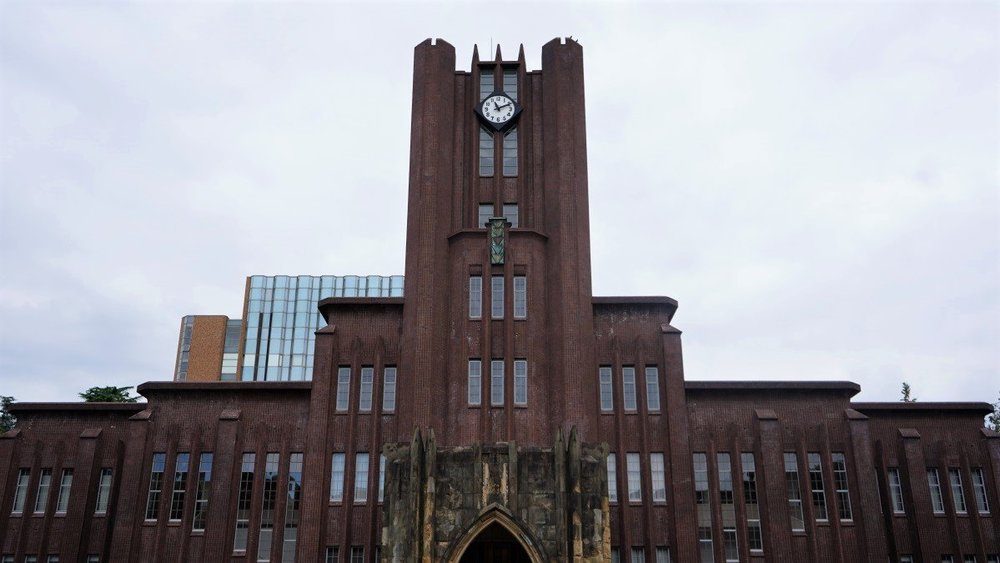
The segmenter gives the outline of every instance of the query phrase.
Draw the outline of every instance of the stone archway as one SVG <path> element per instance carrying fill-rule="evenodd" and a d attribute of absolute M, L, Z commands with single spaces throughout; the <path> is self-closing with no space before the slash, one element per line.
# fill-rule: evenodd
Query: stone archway
<path fill-rule="evenodd" d="M 525 530 L 501 507 L 495 505 L 482 514 L 469 528 L 463 536 L 453 547 L 447 559 L 448 563 L 542 563 L 546 561 L 537 544 Z"/>

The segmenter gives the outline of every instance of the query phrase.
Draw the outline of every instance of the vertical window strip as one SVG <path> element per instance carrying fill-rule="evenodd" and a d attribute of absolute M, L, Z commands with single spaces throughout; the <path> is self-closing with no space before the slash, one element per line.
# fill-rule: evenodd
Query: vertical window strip
<path fill-rule="evenodd" d="M 478 227 L 483 229 L 487 227 L 492 216 L 494 215 L 493 204 L 489 203 L 480 203 L 478 207 Z"/>
<path fill-rule="evenodd" d="M 802 504 L 800 482 L 798 472 L 797 454 L 793 452 L 784 452 L 784 463 L 786 488 L 789 506 L 790 522 L 792 531 L 804 531 L 804 517 Z"/>
<path fill-rule="evenodd" d="M 487 97 L 495 91 L 495 86 L 494 67 L 483 67 L 480 71 L 480 93 L 479 100 L 481 101 Z"/>
<path fill-rule="evenodd" d="M 990 512 L 984 472 L 983 467 L 973 467 L 972 474 L 977 511 L 981 514 L 988 514 Z"/>
<path fill-rule="evenodd" d="M 608 480 L 609 502 L 611 503 L 618 503 L 617 475 L 616 460 L 616 454 L 612 452 L 607 455 L 607 468 Z"/>
<path fill-rule="evenodd" d="M 948 471 L 953 501 L 956 513 L 963 514 L 967 512 L 966 502 L 964 496 L 964 490 L 960 473 L 958 468 L 949 468 Z"/>
<path fill-rule="evenodd" d="M 256 457 L 255 453 L 247 452 L 242 454 L 241 467 L 241 474 L 238 492 L 235 535 L 234 540 L 234 551 L 245 552 L 247 545 L 254 479 Z"/>
<path fill-rule="evenodd" d="M 652 487 L 652 499 L 654 503 L 666 503 L 665 473 L 664 453 L 650 453 L 650 467 Z"/>
<path fill-rule="evenodd" d="M 359 402 L 359 412 L 370 412 L 372 408 L 373 382 L 374 378 L 374 368 L 371 366 L 362 366 L 361 371 Z"/>
<path fill-rule="evenodd" d="M 266 454 L 265 463 L 264 482 L 261 514 L 260 521 L 260 531 L 258 541 L 258 550 L 257 559 L 258 563 L 265 563 L 270 561 L 275 519 L 275 509 L 277 500 L 278 482 L 278 474 L 280 458 L 280 453 L 270 452 Z"/>
<path fill-rule="evenodd" d="M 727 452 L 718 452 L 717 457 L 717 470 L 719 481 L 719 493 L 723 534 L 723 547 L 726 562 L 739 561 L 736 534 L 736 524 L 734 490 L 733 484 L 731 455 Z"/>
<path fill-rule="evenodd" d="M 479 177 L 490 177 L 494 176 L 495 143 L 493 133 L 484 127 L 480 127 L 479 146 Z"/>
<path fill-rule="evenodd" d="M 96 498 L 95 509 L 95 514 L 105 514 L 108 508 L 113 474 L 112 468 L 102 468 L 100 473 Z"/>
<path fill-rule="evenodd" d="M 153 453 L 150 479 L 145 516 L 145 520 L 156 520 L 159 514 L 160 498 L 163 485 L 166 455 L 164 452 Z"/>
<path fill-rule="evenodd" d="M 523 319 L 527 317 L 526 298 L 526 276 L 514 276 L 513 280 L 514 284 L 514 310 L 513 314 L 515 319 Z"/>
<path fill-rule="evenodd" d="M 901 480 L 898 468 L 894 467 L 890 467 L 888 470 L 888 481 L 891 500 L 892 504 L 893 512 L 897 514 L 901 514 L 905 512 L 903 500 Z"/>
<path fill-rule="evenodd" d="M 364 546 L 351 546 L 351 559 L 350 563 L 364 563 Z"/>
<path fill-rule="evenodd" d="M 630 551 L 630 559 L 631 563 L 645 563 L 645 557 L 644 548 L 639 546 L 633 546 Z"/>
<path fill-rule="evenodd" d="M 379 472 L 378 491 L 378 495 L 377 499 L 379 503 L 383 503 L 384 499 L 385 476 L 386 464 L 386 458 L 384 454 L 380 454 L 379 459 Z"/>
<path fill-rule="evenodd" d="M 932 505 L 932 509 L 934 513 L 944 513 L 945 510 L 939 474 L 937 468 L 927 468 L 927 474 L 930 494 Z"/>
<path fill-rule="evenodd" d="M 207 516 L 208 500 L 210 496 L 214 455 L 212 452 L 201 452 L 199 460 L 199 464 L 192 529 L 194 531 L 202 531 L 206 528 Z"/>
<path fill-rule="evenodd" d="M 710 563 L 714 561 L 711 505 L 709 495 L 709 486 L 707 456 L 704 452 L 694 452 L 693 457 L 694 480 L 696 507 L 696 512 L 699 546 L 699 563 Z"/>
<path fill-rule="evenodd" d="M 469 298 L 468 302 L 469 310 L 469 317 L 473 319 L 480 319 L 482 315 L 482 276 L 470 276 L 469 281 Z"/>
<path fill-rule="evenodd" d="M 615 546 L 611 546 L 611 559 L 612 563 L 620 563 L 620 552 L 619 547 Z"/>
<path fill-rule="evenodd" d="M 810 488 L 815 517 L 817 521 L 826 521 L 828 518 L 822 469 L 821 457 L 819 453 L 815 452 L 811 452 L 807 454 Z"/>
<path fill-rule="evenodd" d="M 338 369 L 338 379 L 336 395 L 336 411 L 340 412 L 344 412 L 348 410 L 350 397 L 350 384 L 351 368 L 348 366 L 340 366 Z"/>
<path fill-rule="evenodd" d="M 641 465 L 639 453 L 626 453 L 626 465 L 628 492 L 628 499 L 630 503 L 637 503 L 642 501 L 641 486 Z"/>
<path fill-rule="evenodd" d="M 841 452 L 833 452 L 832 457 L 835 491 L 837 503 L 838 516 L 841 521 L 851 521 L 853 518 L 852 509 L 849 492 L 847 468 L 845 454 Z"/>
<path fill-rule="evenodd" d="M 491 281 L 491 317 L 495 319 L 502 319 L 504 316 L 504 278 L 501 274 L 500 276 L 492 276 Z"/>
<path fill-rule="evenodd" d="M 502 143 L 503 157 L 503 177 L 516 177 L 518 174 L 518 128 L 514 126 L 504 134 Z"/>
<path fill-rule="evenodd" d="M 468 404 L 477 406 L 481 404 L 482 391 L 481 386 L 481 360 L 475 359 L 470 359 L 468 365 Z"/>
<path fill-rule="evenodd" d="M 755 462 L 752 452 L 742 452 L 741 460 L 745 509 L 747 525 L 748 548 L 753 552 L 759 552 L 763 550 L 762 533 L 758 495 Z"/>
<path fill-rule="evenodd" d="M 18 472 L 12 513 L 23 513 L 26 500 L 28 487 L 30 479 L 30 469 L 26 468 L 20 468 Z"/>
<path fill-rule="evenodd" d="M 502 406 L 504 403 L 504 361 L 496 359 L 491 361 L 491 405 L 496 406 Z"/>
<path fill-rule="evenodd" d="M 301 493 L 303 462 L 303 452 L 290 453 L 287 486 L 287 496 L 285 508 L 284 529 L 282 544 L 282 563 L 296 563 L 297 529 L 299 524 L 301 503 Z"/>
<path fill-rule="evenodd" d="M 655 563 L 671 563 L 670 552 L 668 547 L 656 547 L 655 554 Z"/>
<path fill-rule="evenodd" d="M 635 368 L 631 366 L 622 367 L 623 395 L 624 411 L 633 411 L 637 410 Z"/>
<path fill-rule="evenodd" d="M 608 412 L 613 411 L 613 395 L 612 368 L 609 366 L 600 366 L 599 371 L 600 399 L 602 412 Z"/>
<path fill-rule="evenodd" d="M 396 404 L 396 381 L 397 371 L 395 366 L 388 366 L 384 368 L 383 395 L 383 401 L 382 410 L 384 413 L 389 412 L 394 412 Z"/>
<path fill-rule="evenodd" d="M 344 486 L 345 478 L 345 454 L 341 452 L 337 452 L 332 454 L 331 475 L 330 502 L 339 503 L 343 501 Z"/>
<path fill-rule="evenodd" d="M 71 468 L 67 468 L 62 470 L 56 505 L 56 514 L 65 514 L 67 510 L 72 483 L 74 470 Z"/>
<path fill-rule="evenodd" d="M 503 217 L 510 224 L 511 228 L 519 228 L 519 218 L 518 205 L 515 203 L 505 203 L 503 206 Z"/>
<path fill-rule="evenodd" d="M 516 68 L 503 68 L 503 91 L 511 97 L 514 101 L 518 101 L 518 77 Z"/>
<path fill-rule="evenodd" d="M 360 504 L 367 502 L 369 464 L 369 454 L 366 452 L 358 452 L 356 454 L 355 475 L 353 503 Z"/>
<path fill-rule="evenodd" d="M 325 563 L 339 563 L 339 547 L 335 546 L 328 546 L 326 549 L 326 554 Z"/>
<path fill-rule="evenodd" d="M 185 497 L 190 455 L 188 452 L 181 452 L 177 454 L 175 462 L 175 471 L 171 501 L 169 520 L 174 521 L 181 521 L 183 514 L 183 510 Z"/>
<path fill-rule="evenodd" d="M 645 370 L 647 410 L 651 412 L 656 412 L 660 410 L 660 396 L 659 387 L 658 368 L 655 366 L 647 366 Z"/>
<path fill-rule="evenodd" d="M 45 512 L 48 499 L 48 496 L 51 486 L 52 468 L 42 469 L 38 485 L 34 508 L 34 513 L 39 514 Z"/>
<path fill-rule="evenodd" d="M 514 360 L 514 404 L 520 406 L 527 405 L 527 395 L 528 397 L 527 380 L 528 376 L 527 371 L 527 360 Z"/>

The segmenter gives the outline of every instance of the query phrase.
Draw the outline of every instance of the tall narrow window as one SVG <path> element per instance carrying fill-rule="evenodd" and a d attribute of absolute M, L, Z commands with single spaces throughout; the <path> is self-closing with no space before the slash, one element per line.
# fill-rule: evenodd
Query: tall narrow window
<path fill-rule="evenodd" d="M 386 466 L 386 459 L 384 454 L 380 454 L 379 459 L 379 472 L 378 491 L 378 495 L 377 499 L 379 503 L 383 503 L 384 499 L 385 472 Z"/>
<path fill-rule="evenodd" d="M 270 561 L 275 519 L 275 510 L 277 499 L 278 483 L 278 474 L 280 457 L 280 453 L 270 452 L 266 454 L 262 505 L 260 521 L 260 531 L 258 541 L 258 550 L 257 559 L 258 563 L 265 563 Z"/>
<path fill-rule="evenodd" d="M 297 539 L 297 529 L 299 524 L 301 501 L 301 493 L 303 462 L 303 453 L 291 453 L 289 457 L 289 466 L 287 486 L 287 496 L 285 508 L 284 530 L 282 552 L 282 563 L 295 563 Z"/>
<path fill-rule="evenodd" d="M 186 485 L 189 468 L 189 462 L 190 454 L 187 452 L 181 452 L 176 455 L 175 471 L 171 501 L 169 520 L 174 521 L 178 521 L 182 519 L 186 489 Z"/>
<path fill-rule="evenodd" d="M 904 513 L 904 508 L 902 492 L 902 487 L 898 468 L 890 467 L 888 470 L 888 480 L 889 488 L 893 511 L 894 513 L 899 514 Z"/>
<path fill-rule="evenodd" d="M 330 490 L 330 502 L 339 503 L 343 501 L 345 474 L 345 454 L 337 452 L 332 455 L 331 485 Z"/>
<path fill-rule="evenodd" d="M 491 281 L 491 317 L 495 319 L 502 319 L 504 316 L 504 276 L 492 276 Z"/>
<path fill-rule="evenodd" d="M 503 175 L 506 177 L 514 177 L 518 175 L 518 131 L 516 126 L 505 132 L 503 140 Z"/>
<path fill-rule="evenodd" d="M 23 512 L 30 478 L 30 469 L 26 468 L 20 468 L 18 472 L 12 513 L 18 514 Z"/>
<path fill-rule="evenodd" d="M 241 463 L 241 474 L 238 493 L 236 519 L 236 525 L 234 541 L 234 551 L 245 552 L 247 547 L 248 533 L 252 499 L 255 465 L 256 458 L 255 453 L 243 453 Z"/>
<path fill-rule="evenodd" d="M 95 506 L 95 514 L 105 514 L 108 508 L 113 474 L 112 468 L 102 468 L 99 476 L 98 487 Z"/>
<path fill-rule="evenodd" d="M 505 203 L 503 206 L 503 217 L 510 224 L 511 228 L 518 228 L 519 222 L 518 205 L 515 203 Z"/>
<path fill-rule="evenodd" d="M 630 563 L 645 563 L 645 555 L 643 547 L 632 547 L 630 553 Z"/>
<path fill-rule="evenodd" d="M 804 519 L 801 495 L 800 481 L 798 473 L 797 456 L 794 452 L 784 452 L 784 463 L 786 487 L 788 499 L 791 529 L 794 531 L 804 531 Z"/>
<path fill-rule="evenodd" d="M 709 496 L 709 485 L 707 459 L 706 453 L 696 452 L 693 456 L 694 480 L 699 547 L 699 563 L 714 563 L 714 557 L 712 531 L 712 523 L 711 504 Z"/>
<path fill-rule="evenodd" d="M 359 400 L 359 412 L 370 412 L 372 407 L 373 384 L 374 376 L 374 368 L 371 366 L 363 366 L 361 369 L 361 374 Z"/>
<path fill-rule="evenodd" d="M 517 68 L 505 68 L 503 71 L 503 91 L 516 101 L 518 100 L 518 85 Z"/>
<path fill-rule="evenodd" d="M 723 528 L 723 545 L 726 562 L 738 561 L 738 554 L 735 509 L 731 455 L 727 452 L 719 452 L 717 456 L 717 470 L 718 474 L 722 524 Z"/>
<path fill-rule="evenodd" d="M 983 468 L 981 467 L 974 467 L 972 470 L 972 477 L 974 488 L 977 510 L 981 514 L 987 514 L 990 512 Z"/>
<path fill-rule="evenodd" d="M 354 496 L 353 500 L 356 505 L 367 502 L 369 462 L 369 454 L 365 452 L 359 452 L 356 456 L 354 488 Z"/>
<path fill-rule="evenodd" d="M 382 412 L 394 412 L 396 403 L 396 367 L 392 366 L 388 366 L 384 368 L 383 395 L 383 399 Z"/>
<path fill-rule="evenodd" d="M 65 514 L 67 510 L 73 477 L 73 469 L 67 468 L 62 470 L 56 505 L 56 514 Z"/>
<path fill-rule="evenodd" d="M 642 498 L 641 489 L 641 465 L 639 453 L 626 453 L 626 465 L 628 492 L 628 499 L 630 503 L 634 502 L 636 503 L 641 502 Z"/>
<path fill-rule="evenodd" d="M 208 500 L 210 496 L 212 476 L 212 470 L 214 458 L 214 454 L 210 452 L 204 452 L 200 454 L 197 484 L 192 529 L 194 531 L 203 531 L 206 525 L 207 517 Z"/>
<path fill-rule="evenodd" d="M 659 387 L 658 368 L 655 366 L 649 366 L 645 368 L 646 389 L 647 409 L 651 412 L 656 412 L 660 410 L 660 400 Z"/>
<path fill-rule="evenodd" d="M 494 92 L 495 88 L 494 68 L 492 67 L 487 68 L 485 67 L 481 69 L 480 80 L 480 95 L 479 99 L 480 101 L 484 99 Z"/>
<path fill-rule="evenodd" d="M 963 514 L 967 512 L 966 504 L 964 496 L 964 490 L 960 473 L 958 468 L 949 468 L 948 471 L 953 501 L 956 513 Z"/>
<path fill-rule="evenodd" d="M 339 547 L 335 546 L 330 546 L 326 548 L 326 554 L 325 563 L 340 563 L 339 558 Z"/>
<path fill-rule="evenodd" d="M 338 378 L 336 396 L 336 411 L 343 412 L 348 410 L 350 398 L 350 384 L 351 368 L 348 366 L 340 366 L 338 369 Z"/>
<path fill-rule="evenodd" d="M 657 547 L 655 551 L 655 563 L 671 563 L 670 552 L 668 547 Z"/>
<path fill-rule="evenodd" d="M 612 563 L 620 563 L 620 549 L 616 546 L 611 546 L 611 559 Z"/>
<path fill-rule="evenodd" d="M 34 508 L 34 514 L 43 513 L 45 512 L 51 485 L 52 469 L 42 469 L 38 485 Z"/>
<path fill-rule="evenodd" d="M 614 452 L 608 453 L 607 462 L 608 485 L 609 495 L 609 502 L 614 503 L 618 503 L 617 475 L 616 460 L 616 456 Z"/>
<path fill-rule="evenodd" d="M 351 563 L 364 563 L 364 546 L 351 546 Z"/>
<path fill-rule="evenodd" d="M 491 405 L 496 406 L 504 405 L 504 360 L 491 360 Z"/>
<path fill-rule="evenodd" d="M 844 453 L 834 452 L 832 456 L 833 469 L 839 519 L 843 521 L 848 521 L 852 520 L 852 510 L 848 486 L 848 478 L 846 461 Z"/>
<path fill-rule="evenodd" d="M 494 212 L 493 204 L 489 203 L 481 203 L 478 207 L 478 228 L 486 228 Z"/>
<path fill-rule="evenodd" d="M 526 405 L 528 392 L 527 385 L 527 360 L 514 360 L 514 405 Z"/>
<path fill-rule="evenodd" d="M 652 499 L 654 503 L 666 503 L 665 472 L 664 454 L 660 453 L 650 453 L 650 466 L 652 486 Z"/>
<path fill-rule="evenodd" d="M 609 366 L 600 366 L 599 371 L 600 399 L 602 411 L 607 412 L 613 411 L 613 395 L 612 368 Z"/>
<path fill-rule="evenodd" d="M 635 368 L 631 366 L 622 367 L 623 385 L 623 397 L 624 409 L 627 411 L 635 411 L 637 408 L 636 389 Z"/>
<path fill-rule="evenodd" d="M 526 300 L 526 276 L 514 276 L 514 318 L 519 319 L 526 318 L 527 313 Z"/>
<path fill-rule="evenodd" d="M 828 519 L 820 453 L 812 452 L 807 454 L 809 474 L 809 478 L 814 514 L 818 521 L 826 521 Z"/>
<path fill-rule="evenodd" d="M 469 317 L 473 319 L 480 319 L 482 315 L 482 276 L 469 276 L 469 297 L 468 301 L 469 311 Z"/>
<path fill-rule="evenodd" d="M 939 474 L 937 468 L 927 468 L 927 474 L 932 505 L 933 512 L 940 514 L 945 512 L 944 504 Z"/>
<path fill-rule="evenodd" d="M 145 520 L 155 520 L 158 518 L 161 493 L 163 485 L 166 455 L 165 453 L 154 453 L 152 459 L 151 474 L 147 498 L 147 503 L 145 515 Z"/>
<path fill-rule="evenodd" d="M 468 403 L 471 405 L 480 405 L 482 396 L 481 383 L 481 360 L 475 359 L 470 359 L 468 366 Z"/>
<path fill-rule="evenodd" d="M 751 552 L 759 552 L 763 550 L 762 537 L 762 532 L 757 487 L 755 460 L 752 452 L 741 452 L 741 460 L 744 498 L 747 527 L 748 546 Z"/>
<path fill-rule="evenodd" d="M 479 160 L 479 175 L 482 177 L 492 177 L 494 174 L 494 157 L 495 146 L 493 133 L 484 127 L 480 127 Z"/>

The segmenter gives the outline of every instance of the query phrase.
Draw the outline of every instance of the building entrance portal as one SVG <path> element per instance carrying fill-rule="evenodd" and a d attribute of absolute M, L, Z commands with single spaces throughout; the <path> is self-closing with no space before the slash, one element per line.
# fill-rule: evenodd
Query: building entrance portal
<path fill-rule="evenodd" d="M 504 527 L 498 523 L 494 522 L 480 533 L 469 545 L 460 559 L 460 563 L 531 563 L 531 558 L 517 539 Z"/>

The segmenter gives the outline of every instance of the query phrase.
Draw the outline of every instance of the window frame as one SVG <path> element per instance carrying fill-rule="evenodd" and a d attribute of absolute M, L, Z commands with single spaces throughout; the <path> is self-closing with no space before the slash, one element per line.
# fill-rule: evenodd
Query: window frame
<path fill-rule="evenodd" d="M 483 293 L 483 279 L 481 275 L 470 275 L 468 287 L 468 313 L 470 319 L 479 320 L 482 318 Z"/>
<path fill-rule="evenodd" d="M 490 406 L 495 407 L 504 406 L 505 402 L 505 363 L 503 359 L 494 358 L 490 363 Z"/>
<path fill-rule="evenodd" d="M 634 413 L 638 411 L 638 397 L 636 380 L 635 367 L 631 365 L 622 366 L 623 410 L 627 413 Z"/>
<path fill-rule="evenodd" d="M 347 365 L 339 365 L 337 373 L 337 383 L 335 401 L 335 412 L 340 413 L 345 413 L 349 411 L 350 403 L 351 372 L 352 372 L 351 366 Z"/>
<path fill-rule="evenodd" d="M 467 390 L 468 392 L 468 405 L 478 407 L 482 405 L 482 359 L 469 359 L 468 364 Z"/>
<path fill-rule="evenodd" d="M 397 370 L 396 366 L 391 365 L 383 367 L 382 409 L 382 413 L 394 413 L 396 409 L 397 389 Z"/>
<path fill-rule="evenodd" d="M 608 365 L 606 366 L 599 366 L 599 391 L 600 409 L 602 413 L 614 413 L 613 373 L 612 366 Z"/>
<path fill-rule="evenodd" d="M 513 402 L 515 406 L 527 406 L 528 402 L 528 368 L 526 359 L 515 359 L 513 363 L 514 371 L 514 397 Z"/>

